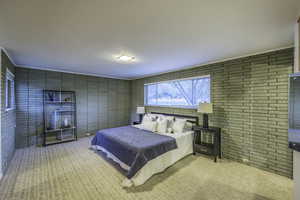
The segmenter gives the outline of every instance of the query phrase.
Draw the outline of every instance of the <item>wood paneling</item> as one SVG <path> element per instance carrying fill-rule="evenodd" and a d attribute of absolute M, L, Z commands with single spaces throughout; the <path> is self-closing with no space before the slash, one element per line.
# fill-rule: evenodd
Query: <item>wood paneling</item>
<path fill-rule="evenodd" d="M 67 73 L 53 72 L 22 68 L 16 68 L 16 93 L 17 117 L 16 146 L 20 148 L 42 143 L 40 137 L 43 132 L 43 114 L 42 93 L 43 89 L 71 90 L 76 92 L 77 106 L 77 115 L 78 137 L 83 136 L 87 133 L 94 133 L 101 128 L 114 127 L 121 125 L 127 125 L 129 122 L 129 111 L 130 103 L 129 98 L 131 89 L 129 81 L 117 80 L 106 78 L 78 75 Z"/>

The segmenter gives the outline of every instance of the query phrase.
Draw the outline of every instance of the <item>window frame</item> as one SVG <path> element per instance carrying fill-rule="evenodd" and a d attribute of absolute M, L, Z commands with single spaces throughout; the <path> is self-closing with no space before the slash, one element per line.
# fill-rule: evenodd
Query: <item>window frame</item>
<path fill-rule="evenodd" d="M 180 105 L 157 105 L 149 104 L 147 103 L 148 99 L 147 98 L 148 92 L 146 88 L 149 88 L 145 86 L 152 85 L 156 85 L 157 88 L 158 83 L 159 84 L 164 83 L 169 82 L 167 83 L 178 81 L 189 80 L 205 78 L 209 78 L 210 86 L 209 102 L 212 102 L 212 86 L 211 75 L 209 74 L 207 75 L 198 76 L 192 77 L 184 78 L 168 80 L 155 82 L 147 83 L 144 84 L 144 104 L 145 106 L 154 107 L 158 107 L 175 108 L 193 109 L 195 109 L 199 106 L 197 105 L 190 106 Z M 156 92 L 156 94 L 158 90 L 156 88 Z"/>
<path fill-rule="evenodd" d="M 6 111 L 14 110 L 15 108 L 15 77 L 13 73 L 8 69 L 6 69 L 6 76 L 5 85 L 6 89 L 5 105 Z M 8 84 L 9 80 L 11 82 L 10 85 L 10 93 L 9 92 Z M 9 97 L 9 93 L 10 95 L 10 98 Z M 10 100 L 10 103 L 9 101 Z"/>

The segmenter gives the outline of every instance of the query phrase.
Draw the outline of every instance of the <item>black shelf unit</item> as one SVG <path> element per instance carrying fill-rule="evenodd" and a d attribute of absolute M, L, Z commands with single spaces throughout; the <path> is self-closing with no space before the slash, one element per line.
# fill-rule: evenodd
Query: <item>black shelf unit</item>
<path fill-rule="evenodd" d="M 47 90 L 43 90 L 43 99 L 44 127 L 43 142 L 43 146 L 51 145 L 60 143 L 73 141 L 77 140 L 76 107 L 76 96 L 74 91 Z"/>
<path fill-rule="evenodd" d="M 221 128 L 217 127 L 211 127 L 211 126 L 207 128 L 200 126 L 193 126 L 194 134 L 194 139 L 193 146 L 194 156 L 196 153 L 200 153 L 212 156 L 214 156 L 214 161 L 217 162 L 217 158 L 218 156 L 221 160 Z M 211 136 L 212 141 L 210 142 L 205 141 L 203 137 L 203 133 L 205 133 Z"/>

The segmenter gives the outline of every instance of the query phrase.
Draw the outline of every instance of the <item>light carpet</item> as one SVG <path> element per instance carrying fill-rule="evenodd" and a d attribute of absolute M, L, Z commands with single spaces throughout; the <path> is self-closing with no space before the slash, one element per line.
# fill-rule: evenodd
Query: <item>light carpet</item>
<path fill-rule="evenodd" d="M 88 149 L 91 137 L 87 138 L 83 138 L 75 142 L 61 144 L 44 148 L 34 147 L 17 150 L 8 170 L 6 174 L 0 182 L 0 200 L 16 200 L 116 200 L 187 200 L 292 200 L 293 181 L 287 178 L 238 163 L 224 159 L 215 164 L 212 159 L 201 156 L 189 156 L 178 162 L 164 172 L 154 176 L 143 185 L 136 188 L 125 189 L 121 187 L 121 183 L 124 178 L 114 167 L 97 154 Z"/>

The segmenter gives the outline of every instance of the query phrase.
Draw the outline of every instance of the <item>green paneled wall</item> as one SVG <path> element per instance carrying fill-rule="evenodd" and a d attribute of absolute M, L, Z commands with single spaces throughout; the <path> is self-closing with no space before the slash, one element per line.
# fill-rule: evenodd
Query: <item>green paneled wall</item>
<path fill-rule="evenodd" d="M 87 133 L 94 133 L 98 130 L 103 128 L 114 127 L 128 124 L 130 117 L 130 81 L 105 78 L 72 74 L 23 68 L 16 68 L 16 95 L 17 119 L 16 144 L 17 148 L 27 147 L 41 143 L 41 135 L 43 132 L 43 89 L 68 90 L 76 91 L 77 107 L 77 117 L 78 137 L 83 136 Z"/>
<path fill-rule="evenodd" d="M 288 147 L 288 135 L 287 131 L 288 127 L 288 74 L 292 73 L 293 59 L 293 49 L 282 50 L 238 59 L 194 68 L 160 75 L 132 81 L 132 120 L 137 120 L 136 110 L 136 106 L 144 105 L 144 84 L 146 83 L 190 77 L 210 74 L 212 83 L 212 101 L 214 105 L 214 113 L 209 116 L 211 125 L 222 127 L 222 150 L 224 157 L 239 161 L 248 160 L 248 164 L 272 172 L 292 178 L 292 152 Z M 146 107 L 147 111 L 154 111 L 192 115 L 197 115 L 196 110 L 190 109 L 171 108 L 163 107 Z M 200 124 L 202 121 L 202 117 L 200 114 Z"/>
<path fill-rule="evenodd" d="M 15 127 L 16 113 L 14 109 L 12 110 L 6 110 L 6 73 L 7 69 L 11 71 L 9 72 L 15 73 L 15 67 L 8 57 L 5 52 L 0 49 L 0 53 L 1 59 L 0 57 L 1 77 L 1 132 L 0 137 L 1 137 L 0 141 L 1 143 L 0 148 L 1 146 L 0 155 L 0 175 L 5 173 L 14 154 L 15 148 Z"/>

